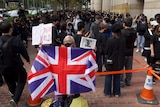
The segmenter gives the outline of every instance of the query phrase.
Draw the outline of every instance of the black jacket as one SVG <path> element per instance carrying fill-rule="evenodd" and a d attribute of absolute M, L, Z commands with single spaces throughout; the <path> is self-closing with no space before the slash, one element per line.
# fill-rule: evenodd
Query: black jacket
<path fill-rule="evenodd" d="M 117 70 L 122 70 L 124 65 L 125 49 L 125 39 L 121 37 L 122 38 L 112 38 L 112 37 L 108 39 L 106 44 L 105 53 L 106 57 L 106 61 L 105 66 L 106 64 L 106 69 L 110 71 Z M 107 60 L 111 60 L 112 62 L 113 63 L 108 63 Z"/>
<path fill-rule="evenodd" d="M 75 35 L 74 36 L 76 47 L 80 47 L 81 38 L 84 36 L 81 34 L 77 34 Z"/>
<path fill-rule="evenodd" d="M 134 44 L 136 37 L 137 37 L 136 32 L 133 28 L 125 28 L 127 29 L 123 29 L 121 32 L 123 33 L 121 33 L 124 38 L 125 38 L 126 42 L 125 56 L 133 56 Z"/>
<path fill-rule="evenodd" d="M 57 27 L 53 26 L 52 29 L 52 45 L 56 46 L 60 46 L 61 42 L 60 44 L 60 40 L 58 32 Z M 59 42 L 58 40 L 59 38 Z"/>
<path fill-rule="evenodd" d="M 105 46 L 107 41 L 107 38 L 105 37 L 105 33 L 99 32 L 98 34 L 97 41 L 96 46 L 97 44 L 97 51 L 102 55 L 104 55 Z"/>
<path fill-rule="evenodd" d="M 28 62 L 30 62 L 29 56 L 27 51 L 22 41 L 20 41 L 22 40 L 17 37 L 4 35 L 2 37 L 1 35 L 1 39 L 4 41 L 8 41 L 7 40 L 12 37 L 13 39 L 11 41 L 11 45 L 14 55 L 15 55 L 14 60 L 13 66 L 14 66 L 21 65 L 19 66 L 23 65 L 23 62 L 20 56 L 20 55 Z"/>
<path fill-rule="evenodd" d="M 138 22 L 137 25 L 137 32 L 138 32 L 140 36 L 144 35 L 145 31 L 149 28 L 148 27 L 147 23 Z M 141 24 L 145 26 L 145 28 L 141 29 Z"/>

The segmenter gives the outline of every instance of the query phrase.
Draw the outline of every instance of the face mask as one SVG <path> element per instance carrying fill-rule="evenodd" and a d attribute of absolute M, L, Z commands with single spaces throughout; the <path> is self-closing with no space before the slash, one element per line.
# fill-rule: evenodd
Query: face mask
<path fill-rule="evenodd" d="M 73 43 L 67 43 L 63 45 L 67 46 L 65 47 L 72 47 Z"/>

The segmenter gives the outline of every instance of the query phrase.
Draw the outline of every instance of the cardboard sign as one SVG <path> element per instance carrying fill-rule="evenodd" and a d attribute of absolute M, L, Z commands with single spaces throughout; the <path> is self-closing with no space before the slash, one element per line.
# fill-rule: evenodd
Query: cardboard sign
<path fill-rule="evenodd" d="M 98 40 L 86 37 L 82 37 L 81 39 L 80 46 L 81 48 L 94 49 L 95 45 L 96 47 L 96 41 Z"/>
<path fill-rule="evenodd" d="M 43 44 L 41 45 L 47 44 L 51 44 L 52 42 L 52 23 L 48 23 L 50 24 L 41 24 L 37 26 L 32 27 L 32 45 L 36 45 Z"/>

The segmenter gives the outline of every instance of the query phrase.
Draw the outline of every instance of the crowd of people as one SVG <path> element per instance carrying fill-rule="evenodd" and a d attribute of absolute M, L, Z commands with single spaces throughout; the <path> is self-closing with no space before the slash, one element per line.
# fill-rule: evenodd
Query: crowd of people
<path fill-rule="evenodd" d="M 14 37 L 12 46 L 13 45 L 14 50 L 18 55 L 22 54 L 28 63 L 29 61 L 29 56 L 26 49 L 28 45 L 27 39 L 32 33 L 32 27 L 38 25 L 42 23 L 46 24 L 48 23 L 52 23 L 52 45 L 59 46 L 63 45 L 69 47 L 80 47 L 80 42 L 82 37 L 86 37 L 98 40 L 94 49 L 96 54 L 96 59 L 98 66 L 97 72 L 103 72 L 103 64 L 106 72 L 112 71 L 123 70 L 123 69 L 127 70 L 132 69 L 133 64 L 134 48 L 136 48 L 136 52 L 141 52 L 147 62 L 148 66 L 152 66 L 154 70 L 158 69 L 160 65 L 160 24 L 160 14 L 156 14 L 154 18 L 147 19 L 146 15 L 142 14 L 132 17 L 129 13 L 123 14 L 104 13 L 92 11 L 60 11 L 55 14 L 47 12 L 44 14 L 38 14 L 32 17 L 14 17 L 12 22 L 1 21 L 0 26 L 1 38 L 12 36 Z M 13 107 L 17 107 L 19 99 L 21 95 L 26 81 L 24 79 L 26 79 L 26 72 L 23 66 L 22 61 L 20 66 L 15 65 L 15 64 L 11 67 L 3 69 L 8 72 L 1 71 L 0 82 L 0 86 L 2 86 L 4 81 L 4 79 L 7 84 L 10 92 L 12 96 L 12 100 L 10 102 Z M 119 97 L 121 94 L 120 88 L 126 86 L 130 86 L 132 78 L 132 73 L 123 74 L 107 75 L 105 76 L 104 93 L 107 97 L 112 97 L 112 92 L 115 97 Z M 13 71 L 16 72 L 15 78 L 7 78 L 12 76 Z M 39 49 L 41 45 L 36 45 L 35 48 Z M 72 41 L 67 42 L 66 39 L 71 39 Z M 113 93 L 112 91 L 112 79 L 113 80 Z M 23 81 L 21 77 L 23 71 Z M 17 72 L 17 67 L 20 68 Z M 4 78 L 3 81 L 2 74 Z M 155 82 L 155 79 L 152 81 Z M 14 79 L 14 83 L 12 83 Z"/>

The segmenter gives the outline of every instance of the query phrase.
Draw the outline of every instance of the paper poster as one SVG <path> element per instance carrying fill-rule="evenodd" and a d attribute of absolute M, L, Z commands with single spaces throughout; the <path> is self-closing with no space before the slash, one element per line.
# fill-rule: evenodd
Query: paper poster
<path fill-rule="evenodd" d="M 80 46 L 81 48 L 85 48 L 92 49 L 96 46 L 96 41 L 98 40 L 86 37 L 82 37 L 81 39 Z"/>
<path fill-rule="evenodd" d="M 32 45 L 47 44 L 51 44 L 52 42 L 52 23 L 48 23 L 50 24 L 41 24 L 37 26 L 32 27 Z"/>

